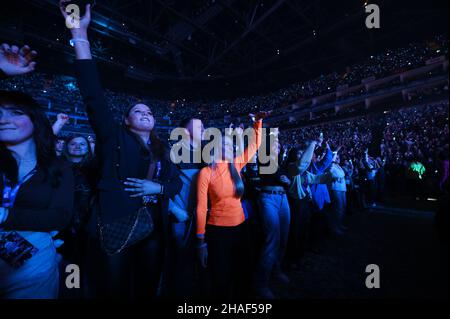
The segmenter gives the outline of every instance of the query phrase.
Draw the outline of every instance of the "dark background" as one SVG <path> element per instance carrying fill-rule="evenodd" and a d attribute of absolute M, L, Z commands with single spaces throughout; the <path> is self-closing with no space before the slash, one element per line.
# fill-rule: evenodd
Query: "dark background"
<path fill-rule="evenodd" d="M 97 0 L 90 32 L 91 45 L 96 56 L 100 61 L 106 87 L 135 94 L 143 94 L 165 99 L 187 98 L 208 100 L 262 94 L 333 71 L 339 71 L 374 54 L 428 39 L 438 34 L 448 35 L 448 1 L 395 1 L 381 0 L 368 2 L 379 4 L 381 15 L 381 28 L 368 30 L 365 25 L 364 0 L 331 1 L 317 0 L 192 0 L 117 0 L 113 1 Z M 68 46 L 69 33 L 60 14 L 57 0 L 19 0 L 15 1 L 3 1 L 0 13 L 0 41 L 9 43 L 28 44 L 39 52 L 39 72 L 72 75 L 72 49 Z"/>

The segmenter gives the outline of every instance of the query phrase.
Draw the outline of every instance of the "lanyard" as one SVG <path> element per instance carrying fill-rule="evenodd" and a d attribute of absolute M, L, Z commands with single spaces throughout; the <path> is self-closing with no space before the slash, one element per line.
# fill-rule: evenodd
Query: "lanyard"
<path fill-rule="evenodd" d="M 12 188 L 11 181 L 7 179 L 5 175 L 3 173 L 3 183 L 4 187 L 3 190 L 3 194 L 2 207 L 8 208 L 12 208 L 13 206 L 19 190 L 22 185 L 33 175 L 37 172 L 37 168 L 35 168 L 28 173 L 13 187 Z"/>
<path fill-rule="evenodd" d="M 156 164 L 156 180 L 159 180 L 160 175 L 161 171 L 161 163 L 159 160 Z"/>

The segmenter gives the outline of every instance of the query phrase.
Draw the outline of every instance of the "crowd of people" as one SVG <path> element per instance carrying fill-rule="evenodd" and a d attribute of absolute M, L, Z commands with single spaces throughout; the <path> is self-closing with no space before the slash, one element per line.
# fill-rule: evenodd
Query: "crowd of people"
<path fill-rule="evenodd" d="M 346 214 L 359 212 L 384 200 L 388 178 L 400 184 L 398 176 L 403 170 L 412 187 L 408 193 L 418 197 L 425 196 L 423 180 L 436 176 L 435 195 L 448 194 L 448 101 L 387 113 L 382 116 L 364 116 L 356 119 L 277 133 L 263 129 L 272 112 L 252 109 L 246 130 L 245 125 L 234 128 L 232 133 L 219 131 L 220 141 L 212 146 L 204 140 L 207 131 L 200 116 L 190 114 L 178 124 L 182 137 L 169 146 L 156 134 L 153 105 L 138 100 L 123 98 L 121 121 L 117 121 L 111 110 L 111 100 L 102 88 L 97 68 L 91 54 L 88 35 L 91 11 L 89 4 L 78 28 L 71 29 L 79 94 L 95 135 L 95 141 L 80 135 L 69 136 L 64 143 L 57 143 L 57 136 L 69 117 L 60 113 L 52 126 L 43 110 L 32 96 L 12 88 L 0 91 L 0 190 L 0 298 L 216 298 L 220 300 L 243 297 L 277 298 L 271 286 L 274 280 L 287 287 L 291 282 L 286 270 L 299 268 L 306 252 L 321 253 L 321 244 L 346 234 Z M 0 49 L 0 77 L 17 77 L 34 72 L 36 53 L 29 48 L 3 44 Z M 79 289 L 70 289 L 63 275 L 67 265 L 78 265 L 83 274 Z M 67 18 L 63 0 L 61 13 Z"/>
<path fill-rule="evenodd" d="M 145 96 L 138 97 L 122 92 L 105 90 L 105 96 L 112 111 L 118 120 L 124 110 L 124 105 L 128 105 L 139 100 L 146 104 L 151 105 L 156 118 L 166 120 L 166 125 L 170 125 L 190 116 L 205 116 L 211 119 L 223 119 L 224 115 L 237 116 L 253 112 L 262 105 L 268 109 L 274 109 L 293 104 L 303 100 L 328 93 L 335 92 L 338 87 L 345 85 L 350 86 L 360 84 L 363 79 L 370 78 L 379 78 L 398 73 L 425 65 L 426 61 L 435 57 L 448 55 L 448 40 L 442 36 L 437 36 L 428 42 L 418 43 L 412 43 L 406 47 L 386 51 L 369 57 L 363 61 L 348 67 L 339 72 L 333 72 L 302 83 L 296 83 L 286 88 L 265 95 L 239 98 L 219 101 L 191 101 L 185 98 L 169 101 L 165 101 Z M 81 95 L 75 84 L 76 80 L 67 76 L 63 76 L 33 73 L 19 78 L 10 79 L 0 84 L 0 88 L 8 90 L 22 90 L 61 111 L 81 115 L 85 114 L 81 101 Z M 362 89 L 350 93 L 347 97 L 363 94 L 366 90 Z M 396 82 L 388 84 L 392 87 Z"/>
<path fill-rule="evenodd" d="M 335 147 L 341 146 L 340 153 L 342 158 L 347 165 L 353 164 L 352 175 L 348 177 L 352 185 L 362 188 L 368 177 L 366 173 L 365 153 L 367 148 L 377 165 L 376 176 L 379 180 L 376 192 L 383 198 L 387 193 L 391 196 L 401 196 L 411 191 L 404 186 L 411 184 L 406 182 L 411 164 L 417 161 L 424 165 L 425 173 L 415 177 L 420 180 L 421 198 L 429 197 L 434 199 L 440 193 L 447 177 L 448 145 L 448 100 L 444 101 L 380 113 L 370 114 L 351 119 L 294 129 L 281 132 L 281 140 L 285 142 L 287 148 L 298 146 L 299 141 L 304 141 L 322 132 L 329 138 L 329 143 Z"/>

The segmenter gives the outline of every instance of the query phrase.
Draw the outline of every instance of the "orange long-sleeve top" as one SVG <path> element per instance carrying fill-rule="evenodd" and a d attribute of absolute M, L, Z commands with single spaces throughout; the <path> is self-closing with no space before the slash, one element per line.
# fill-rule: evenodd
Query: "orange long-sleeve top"
<path fill-rule="evenodd" d="M 202 237 L 205 233 L 206 224 L 221 226 L 237 226 L 245 221 L 245 217 L 240 198 L 236 197 L 233 183 L 228 166 L 229 162 L 225 161 L 218 161 L 213 167 L 209 166 L 202 169 L 198 175 L 197 186 L 197 236 Z M 262 119 L 255 122 L 253 127 L 254 131 L 252 138 L 250 138 L 248 146 L 241 155 L 234 159 L 234 165 L 239 173 L 247 163 L 256 153 L 262 142 Z M 209 198 L 211 207 L 208 215 L 208 197 Z"/>

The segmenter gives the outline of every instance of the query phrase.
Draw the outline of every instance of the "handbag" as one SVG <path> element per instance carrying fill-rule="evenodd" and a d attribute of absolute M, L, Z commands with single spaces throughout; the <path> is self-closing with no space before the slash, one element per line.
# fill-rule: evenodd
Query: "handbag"
<path fill-rule="evenodd" d="M 100 240 L 103 251 L 109 255 L 117 254 L 121 252 L 125 249 L 135 244 L 149 236 L 153 232 L 154 228 L 153 219 L 147 207 L 142 207 L 134 213 L 115 220 L 110 223 L 101 223 L 100 217 L 98 213 Z"/>
<path fill-rule="evenodd" d="M 102 223 L 99 212 L 98 211 L 97 218 L 101 245 L 104 252 L 109 255 L 114 255 L 135 244 L 149 236 L 153 233 L 154 227 L 153 219 L 144 199 L 143 200 L 143 206 L 131 214 L 117 219 L 109 223 Z M 155 163 L 150 163 L 148 174 L 146 179 L 152 180 L 155 169 Z"/>

